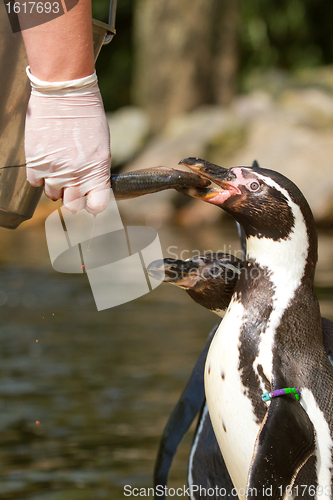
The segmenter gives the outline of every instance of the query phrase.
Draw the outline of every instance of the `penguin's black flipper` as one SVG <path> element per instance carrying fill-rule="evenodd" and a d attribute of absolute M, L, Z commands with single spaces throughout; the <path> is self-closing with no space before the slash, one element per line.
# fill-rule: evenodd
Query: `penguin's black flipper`
<path fill-rule="evenodd" d="M 236 496 L 233 484 L 231 480 L 214 433 L 208 411 L 207 403 L 205 402 L 200 415 L 191 451 L 188 474 L 188 484 L 192 489 L 192 498 L 196 500 L 207 500 L 207 495 L 206 493 L 209 489 L 214 490 L 214 494 L 209 496 L 209 500 L 227 500 L 233 497 L 233 500 L 238 500 L 238 496 Z"/>
<path fill-rule="evenodd" d="M 258 435 L 250 469 L 248 482 L 247 497 L 255 496 L 257 500 L 270 498 L 272 500 L 282 499 L 285 495 L 287 486 L 291 484 L 298 471 L 301 467 L 315 451 L 315 441 L 313 425 L 305 411 L 297 400 L 292 396 L 281 396 L 272 400 Z"/>
<path fill-rule="evenodd" d="M 155 464 L 154 475 L 154 480 L 155 492 L 157 486 L 166 486 L 172 462 L 180 443 L 205 401 L 204 380 L 204 368 L 209 347 L 213 337 L 219 325 L 218 323 L 210 333 L 208 339 L 204 348 L 200 354 L 191 375 L 190 379 L 172 413 L 163 432 Z M 165 499 L 165 495 L 161 496 L 160 493 L 161 489 L 158 489 L 158 499 Z"/>

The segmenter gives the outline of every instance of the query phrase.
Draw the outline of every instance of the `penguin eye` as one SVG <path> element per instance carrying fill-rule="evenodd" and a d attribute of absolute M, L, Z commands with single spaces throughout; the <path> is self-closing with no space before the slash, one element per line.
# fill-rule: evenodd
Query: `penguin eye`
<path fill-rule="evenodd" d="M 260 185 L 258 181 L 253 181 L 248 185 L 250 190 L 253 192 L 255 192 L 259 190 L 260 189 Z"/>
<path fill-rule="evenodd" d="M 215 266 L 210 269 L 210 275 L 213 277 L 217 277 L 219 276 L 221 271 L 220 267 Z"/>

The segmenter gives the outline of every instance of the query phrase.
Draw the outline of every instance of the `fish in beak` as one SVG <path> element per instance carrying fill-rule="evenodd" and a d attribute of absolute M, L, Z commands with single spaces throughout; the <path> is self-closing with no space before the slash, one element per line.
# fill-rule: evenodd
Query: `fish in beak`
<path fill-rule="evenodd" d="M 189 189 L 187 194 L 216 205 L 221 205 L 232 195 L 242 194 L 237 186 L 237 182 L 235 183 L 232 181 L 237 181 L 237 175 L 231 170 L 214 164 L 199 158 L 189 157 L 179 162 L 180 165 L 184 165 L 194 172 L 205 178 L 213 183 L 209 186 L 202 189 Z"/>

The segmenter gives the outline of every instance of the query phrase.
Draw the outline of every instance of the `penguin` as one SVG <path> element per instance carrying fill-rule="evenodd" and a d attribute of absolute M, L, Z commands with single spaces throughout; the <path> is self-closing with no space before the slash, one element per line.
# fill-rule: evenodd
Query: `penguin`
<path fill-rule="evenodd" d="M 282 498 L 292 493 L 297 496 L 312 498 L 318 486 L 318 495 L 331 496 L 332 429 L 331 420 L 332 395 L 329 390 L 332 379 L 332 369 L 325 355 L 323 342 L 320 336 L 320 316 L 318 304 L 313 291 L 313 278 L 317 255 L 317 240 L 311 211 L 298 188 L 287 179 L 276 172 L 262 169 L 255 163 L 252 167 L 235 167 L 229 170 L 194 157 L 179 162 L 215 185 L 187 187 L 187 183 L 177 190 L 221 207 L 232 215 L 245 229 L 248 247 L 248 270 L 244 268 L 225 317 L 214 338 L 207 359 L 205 373 L 205 385 L 209 410 L 220 447 L 227 458 L 227 466 L 241 499 L 256 496 Z M 302 389 L 302 397 L 299 403 L 299 388 L 295 397 L 288 395 L 282 387 L 295 381 Z M 281 450 L 281 435 L 292 435 L 287 450 Z M 231 377 L 221 377 L 225 365 Z M 305 486 L 306 491 L 299 492 L 298 486 Z M 277 391 L 286 396 L 275 398 Z M 324 383 L 324 389 L 319 387 L 319 381 Z M 165 188 L 159 185 L 154 192 Z M 274 389 L 261 395 L 263 390 Z"/>
<path fill-rule="evenodd" d="M 220 317 L 228 306 L 241 271 L 240 272 L 241 261 L 235 256 L 221 252 L 216 253 L 208 253 L 185 260 L 177 260 L 169 258 L 152 262 L 147 268 L 148 274 L 154 278 L 158 278 L 164 275 L 163 281 L 177 286 L 187 291 L 190 297 L 196 302 L 211 310 L 216 305 L 218 309 L 214 310 Z"/>
<path fill-rule="evenodd" d="M 210 343 L 217 329 L 217 324 L 210 333 L 207 342 L 196 363 L 189 381 L 168 421 L 162 436 L 155 464 L 154 477 L 154 483 L 155 491 L 159 492 L 158 488 L 167 486 L 168 477 L 172 462 L 180 442 L 199 412 L 200 414 L 191 451 L 188 472 L 188 483 L 191 499 L 199 500 L 208 497 L 205 493 L 209 490 L 209 498 L 216 500 L 226 499 L 234 489 L 213 431 L 205 399 L 203 379 L 204 367 Z M 152 262 L 146 270 L 151 277 L 159 277 L 161 270 L 164 274 L 164 281 L 175 285 L 186 290 L 193 300 L 209 309 L 213 308 L 214 312 L 219 315 L 227 308 L 234 290 L 240 271 L 241 260 L 234 256 L 220 252 L 213 254 L 207 254 L 184 261 L 171 259 L 166 259 Z M 210 282 L 215 284 L 213 293 L 211 294 Z M 165 495 L 159 494 L 158 498 L 165 499 Z"/>
<path fill-rule="evenodd" d="M 217 325 L 210 334 L 207 343 L 200 355 L 188 383 L 168 421 L 161 440 L 155 467 L 154 484 L 166 486 L 171 464 L 180 443 L 186 432 L 199 412 L 200 414 L 194 435 L 188 466 L 188 483 L 192 493 L 192 498 L 200 500 L 206 497 L 200 495 L 199 485 L 204 492 L 211 488 L 215 493 L 211 498 L 220 500 L 232 496 L 233 486 L 215 437 L 211 424 L 205 398 L 202 392 L 202 380 L 207 351 L 213 334 L 219 325 Z M 241 261 L 237 257 L 218 252 L 203 255 L 182 261 L 168 258 L 152 262 L 147 269 L 149 275 L 153 277 L 164 271 L 165 276 L 163 281 L 178 286 L 186 291 L 193 300 L 221 317 L 232 296 L 235 285 L 240 273 Z M 321 318 L 323 339 L 326 352 L 332 365 L 333 363 L 333 322 L 326 318 Z M 242 244 L 242 253 L 244 257 L 245 251 Z"/>
<path fill-rule="evenodd" d="M 197 158 L 188 158 L 179 162 L 215 184 L 206 188 L 189 190 L 190 195 L 221 207 L 235 218 L 245 230 L 247 247 L 247 266 L 243 268 L 227 311 L 211 343 L 205 367 L 205 390 L 210 415 L 216 437 L 233 483 L 240 499 L 254 497 L 279 499 L 288 496 L 311 498 L 321 494 L 332 497 L 333 397 L 332 391 L 333 369 L 325 352 L 321 329 L 321 320 L 318 301 L 314 291 L 314 275 L 317 258 L 317 234 L 311 210 L 301 192 L 289 179 L 274 171 L 261 168 L 255 163 L 252 167 L 236 167 L 226 169 Z M 289 387 L 298 394 L 289 394 Z"/>

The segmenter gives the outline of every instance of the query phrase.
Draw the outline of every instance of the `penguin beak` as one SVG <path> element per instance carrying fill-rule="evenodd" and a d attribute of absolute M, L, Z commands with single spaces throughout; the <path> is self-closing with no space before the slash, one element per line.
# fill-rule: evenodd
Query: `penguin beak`
<path fill-rule="evenodd" d="M 157 260 L 152 262 L 151 262 L 147 268 L 147 272 L 150 277 L 157 279 L 160 281 L 165 281 L 165 274 L 164 261 L 162 260 Z"/>
<path fill-rule="evenodd" d="M 164 276 L 163 281 L 185 288 L 189 288 L 193 287 L 200 277 L 198 273 L 199 265 L 191 261 L 185 261 L 166 258 L 167 259 L 154 261 L 148 266 L 147 271 L 148 275 L 159 279 L 164 271 Z"/>
<path fill-rule="evenodd" d="M 224 203 L 232 194 L 241 194 L 240 190 L 231 182 L 238 177 L 230 170 L 214 164 L 199 158 L 190 157 L 179 162 L 180 165 L 184 165 L 194 172 L 216 184 L 203 189 L 197 190 L 197 192 L 188 193 L 195 197 L 211 203 L 219 205 Z"/>

